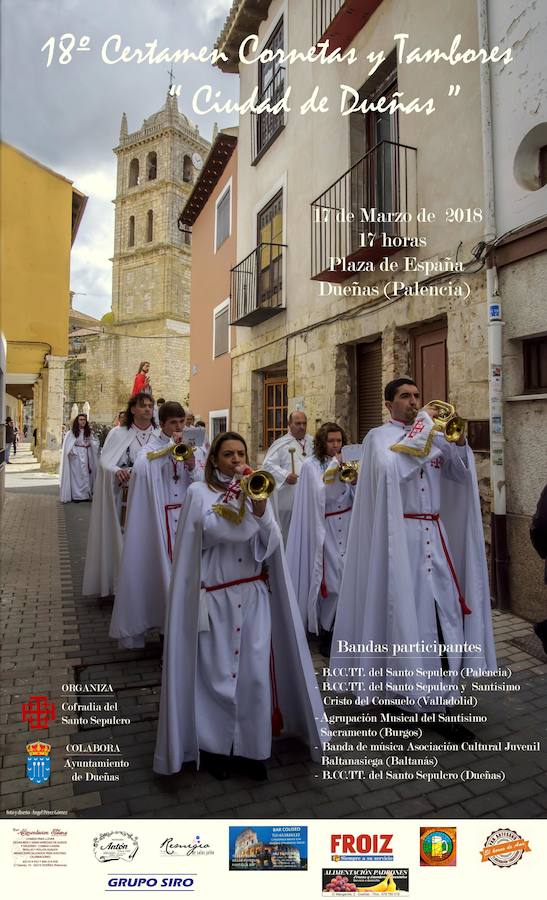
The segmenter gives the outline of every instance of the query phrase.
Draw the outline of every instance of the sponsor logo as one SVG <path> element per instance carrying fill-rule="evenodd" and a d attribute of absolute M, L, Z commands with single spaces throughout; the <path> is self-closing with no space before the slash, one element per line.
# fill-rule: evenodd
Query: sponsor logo
<path fill-rule="evenodd" d="M 26 774 L 28 779 L 35 784 L 42 784 L 49 780 L 51 772 L 51 763 L 50 759 L 51 745 L 38 741 L 26 745 L 27 756 L 26 759 Z"/>
<path fill-rule="evenodd" d="M 45 695 L 31 695 L 27 703 L 22 704 L 22 722 L 28 722 L 29 729 L 41 729 L 48 728 L 49 722 L 54 720 L 55 716 L 55 704 L 49 701 Z"/>
<path fill-rule="evenodd" d="M 195 874 L 180 874 L 144 874 L 136 876 L 127 876 L 109 875 L 107 881 L 107 890 L 134 891 L 153 891 L 155 892 L 163 890 L 171 892 L 176 891 L 181 892 L 190 891 L 194 891 L 195 885 Z"/>
<path fill-rule="evenodd" d="M 174 838 L 170 837 L 164 840 L 160 846 L 160 854 L 163 856 L 189 856 L 194 855 L 198 856 L 205 855 L 213 855 L 214 851 L 209 844 L 202 839 L 198 834 L 192 840 L 187 843 L 179 843 Z"/>
<path fill-rule="evenodd" d="M 336 862 L 370 861 L 379 862 L 392 862 L 394 858 L 392 847 L 393 834 L 349 834 L 331 834 L 331 859 Z"/>
<path fill-rule="evenodd" d="M 377 896 L 407 896 L 409 888 L 409 868 L 330 868 L 322 870 L 322 894 L 327 897 L 336 894 L 355 894 L 365 892 L 369 892 Z"/>
<path fill-rule="evenodd" d="M 438 828 L 420 827 L 420 866 L 456 866 L 456 828 L 452 827 Z"/>
<path fill-rule="evenodd" d="M 255 826 L 243 828 L 239 826 L 229 826 L 229 870 L 273 871 L 290 870 L 307 870 L 308 849 L 307 826 L 291 825 L 273 825 L 271 826 Z"/>
<path fill-rule="evenodd" d="M 494 865 L 500 867 L 510 867 L 517 864 L 525 853 L 530 851 L 529 843 L 514 831 L 506 828 L 495 830 L 490 834 L 486 840 L 484 847 L 481 851 L 481 862 L 489 861 Z"/>
<path fill-rule="evenodd" d="M 138 842 L 136 836 L 124 831 L 112 831 L 101 834 L 94 839 L 93 844 L 94 855 L 99 862 L 103 863 L 122 859 L 130 862 L 138 852 Z"/>

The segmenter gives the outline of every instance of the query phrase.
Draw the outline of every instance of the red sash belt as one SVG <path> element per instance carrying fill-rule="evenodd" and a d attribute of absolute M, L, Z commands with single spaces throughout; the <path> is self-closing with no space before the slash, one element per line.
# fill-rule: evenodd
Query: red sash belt
<path fill-rule="evenodd" d="M 209 586 L 202 585 L 202 587 L 206 592 L 210 592 L 248 583 L 260 581 L 265 582 L 269 581 L 267 572 L 263 572 L 258 575 L 250 577 L 235 580 L 220 584 Z"/>
<path fill-rule="evenodd" d="M 455 569 L 448 550 L 442 531 L 440 524 L 440 518 L 439 514 L 427 513 L 408 513 L 403 515 L 405 519 L 410 519 L 431 521 L 436 523 L 441 542 L 442 548 L 453 580 L 458 594 L 458 598 L 462 611 L 463 615 L 471 614 L 472 610 L 467 605 L 460 586 Z"/>
<path fill-rule="evenodd" d="M 338 510 L 334 512 L 331 512 L 325 513 L 325 518 L 332 516 L 339 515 L 341 515 L 348 512 L 351 512 L 352 508 L 352 506 L 349 507 L 342 510 Z"/>
<path fill-rule="evenodd" d="M 182 507 L 182 503 L 176 503 L 174 504 L 167 504 L 164 506 L 165 514 L 165 520 L 167 536 L 167 544 L 168 554 L 171 561 L 172 561 L 172 542 L 169 524 L 169 511 L 174 509 L 178 509 Z"/>

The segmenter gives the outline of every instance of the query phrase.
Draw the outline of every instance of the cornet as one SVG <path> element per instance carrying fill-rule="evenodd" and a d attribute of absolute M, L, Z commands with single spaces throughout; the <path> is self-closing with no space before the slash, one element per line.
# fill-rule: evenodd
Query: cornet
<path fill-rule="evenodd" d="M 323 476 L 323 480 L 325 484 L 331 484 L 334 482 L 337 475 L 340 481 L 346 483 L 355 483 L 357 479 L 359 471 L 359 460 L 351 460 L 353 461 L 341 462 L 338 469 L 330 469 L 325 472 Z"/>
<path fill-rule="evenodd" d="M 433 419 L 436 430 L 444 433 L 445 438 L 450 442 L 457 442 L 465 431 L 465 420 L 457 414 L 454 405 L 440 400 L 431 400 L 428 405 L 432 405 L 438 408 L 438 414 Z"/>
<path fill-rule="evenodd" d="M 268 499 L 275 489 L 276 485 L 275 479 L 271 473 L 265 470 L 257 470 L 241 478 L 240 485 L 242 491 L 251 501 L 256 502 Z"/>
<path fill-rule="evenodd" d="M 195 451 L 195 447 L 192 447 L 183 443 L 173 445 L 169 445 L 157 451 L 151 451 L 147 453 L 147 458 L 150 460 L 160 458 L 169 454 L 170 454 L 176 462 L 183 462 L 190 458 Z"/>

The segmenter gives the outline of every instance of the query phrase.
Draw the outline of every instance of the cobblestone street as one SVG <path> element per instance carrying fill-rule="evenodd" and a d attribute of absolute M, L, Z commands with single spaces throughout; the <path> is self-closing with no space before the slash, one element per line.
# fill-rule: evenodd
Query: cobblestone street
<path fill-rule="evenodd" d="M 40 473 L 27 445 L 22 445 L 7 472 L 1 553 L 2 578 L 1 767 L 1 810 L 50 811 L 51 815 L 103 818 L 148 817 L 171 818 L 366 818 L 442 816 L 448 818 L 482 817 L 539 818 L 547 812 L 547 778 L 544 752 L 440 752 L 439 765 L 447 771 L 504 769 L 505 782 L 479 779 L 439 783 L 370 781 L 330 782 L 322 778 L 320 766 L 308 762 L 306 749 L 290 739 L 275 739 L 272 759 L 268 763 L 269 780 L 261 785 L 241 776 L 221 783 L 187 765 L 180 774 L 166 779 L 151 772 L 160 688 L 159 643 L 152 643 L 143 651 L 122 651 L 107 637 L 112 601 L 82 599 L 81 589 L 90 503 L 59 504 L 57 478 Z M 512 683 L 521 687 L 513 693 L 480 692 L 476 712 L 486 715 L 489 723 L 472 728 L 480 741 L 546 742 L 547 695 L 545 688 L 547 659 L 528 622 L 507 613 L 493 613 L 499 664 L 512 668 Z M 129 718 L 131 724 L 79 730 L 73 724 L 61 725 L 62 684 L 111 683 L 118 702 L 118 715 Z M 67 744 L 84 743 L 114 744 L 131 766 L 120 771 L 119 783 L 72 782 L 70 769 L 64 768 Z M 25 776 L 25 743 L 39 739 L 52 744 L 52 775 L 47 786 L 33 785 Z M 57 705 L 57 716 L 48 729 L 30 731 L 22 720 L 21 707 L 33 693 L 45 695 Z M 313 655 L 318 671 L 323 658 Z"/>

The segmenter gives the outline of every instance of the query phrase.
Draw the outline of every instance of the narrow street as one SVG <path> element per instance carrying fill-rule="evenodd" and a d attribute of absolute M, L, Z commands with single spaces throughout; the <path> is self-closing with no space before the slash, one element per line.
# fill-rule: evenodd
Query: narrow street
<path fill-rule="evenodd" d="M 160 686 L 159 643 L 150 643 L 144 651 L 122 651 L 107 637 L 112 601 L 82 599 L 81 589 L 90 507 L 88 503 L 59 504 L 57 477 L 40 473 L 27 444 L 22 444 L 7 469 L 1 548 L 2 586 L 2 652 L 0 734 L 2 814 L 15 818 L 18 810 L 42 811 L 43 815 L 103 818 L 148 817 L 171 818 L 366 818 L 442 816 L 446 818 L 486 817 L 535 818 L 544 816 L 547 805 L 547 778 L 539 752 L 446 752 L 438 754 L 442 769 L 505 770 L 505 782 L 477 779 L 442 783 L 366 781 L 336 782 L 322 780 L 320 766 L 308 762 L 306 749 L 290 739 L 275 739 L 273 756 L 268 765 L 269 781 L 261 785 L 241 776 L 221 783 L 187 765 L 179 775 L 168 778 L 154 776 L 152 766 Z M 510 693 L 480 692 L 477 711 L 488 717 L 488 723 L 475 729 L 478 740 L 523 743 L 545 740 L 547 701 L 545 686 L 547 659 L 529 623 L 513 615 L 494 612 L 494 623 L 499 665 L 508 665 L 520 690 Z M 61 703 L 75 698 L 62 693 L 62 684 L 112 684 L 120 715 L 130 720 L 130 724 L 79 729 L 72 724 L 61 724 Z M 67 744 L 115 744 L 130 766 L 121 770 L 118 783 L 73 781 L 71 771 L 64 767 Z M 35 785 L 25 777 L 26 742 L 39 740 L 51 743 L 52 776 L 46 786 Z M 22 705 L 33 695 L 46 695 L 57 707 L 55 719 L 47 729 L 33 730 L 22 719 Z M 323 659 L 313 656 L 319 670 Z"/>

